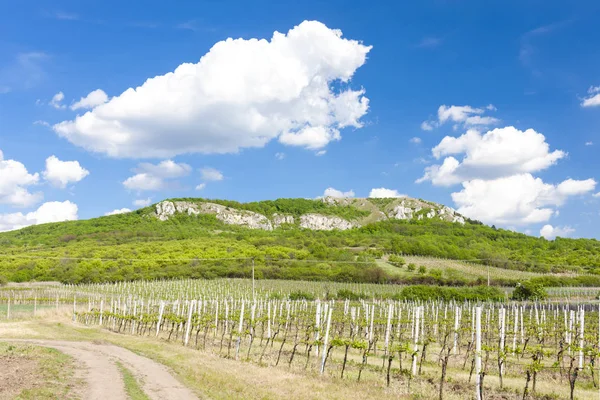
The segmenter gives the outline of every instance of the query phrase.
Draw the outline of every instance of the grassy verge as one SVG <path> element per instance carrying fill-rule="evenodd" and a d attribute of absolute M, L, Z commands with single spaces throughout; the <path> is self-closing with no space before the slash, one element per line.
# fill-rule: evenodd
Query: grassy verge
<path fill-rule="evenodd" d="M 22 344 L 13 344 L 5 342 L 0 342 L 0 399 L 73 399 L 78 398 L 75 392 L 76 387 L 81 384 L 74 377 L 75 366 L 72 358 L 54 349 Z"/>
<path fill-rule="evenodd" d="M 122 374 L 126 392 L 130 400 L 148 400 L 149 398 L 143 391 L 135 376 L 120 362 L 116 360 L 116 364 L 121 373 Z"/>

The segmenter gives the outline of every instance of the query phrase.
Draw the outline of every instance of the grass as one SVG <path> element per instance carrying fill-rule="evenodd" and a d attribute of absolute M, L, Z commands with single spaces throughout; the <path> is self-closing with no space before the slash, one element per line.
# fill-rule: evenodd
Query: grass
<path fill-rule="evenodd" d="M 148 400 L 149 398 L 143 391 L 135 376 L 120 362 L 116 361 L 115 363 L 120 371 L 122 375 L 125 387 L 125 390 L 130 400 Z"/>
<path fill-rule="evenodd" d="M 79 385 L 74 376 L 75 366 L 72 358 L 54 349 L 30 345 L 0 342 L 0 391 L 0 399 L 21 399 L 25 400 L 32 399 L 73 399 L 77 397 L 73 390 Z"/>
<path fill-rule="evenodd" d="M 68 340 L 105 341 L 128 349 L 138 354 L 154 360 L 171 368 L 175 374 L 185 385 L 201 394 L 201 398 L 228 399 L 236 398 L 255 399 L 333 399 L 436 398 L 436 384 L 439 379 L 439 369 L 434 356 L 439 349 L 433 345 L 428 351 L 430 355 L 423 367 L 423 375 L 411 382 L 411 395 L 407 393 L 405 381 L 395 381 L 390 388 L 386 387 L 379 370 L 382 360 L 378 357 L 369 357 L 369 364 L 373 366 L 364 370 L 362 382 L 356 383 L 356 367 L 359 360 L 354 357 L 350 360 L 353 366 L 344 380 L 340 379 L 337 371 L 340 355 L 338 349 L 332 356 L 338 361 L 328 361 L 328 373 L 323 376 L 295 365 L 290 370 L 287 366 L 271 367 L 273 359 L 265 359 L 264 365 L 224 358 L 210 351 L 202 351 L 184 347 L 179 343 L 171 343 L 153 338 L 124 335 L 82 326 L 43 320 L 35 322 L 20 322 L 0 324 L 0 336 L 12 336 L 63 339 Z M 498 376 L 490 375 L 485 379 L 486 392 L 490 398 L 514 398 L 515 391 L 522 390 L 525 378 L 508 368 L 503 391 L 498 386 Z M 444 398 L 448 400 L 470 398 L 474 382 L 468 383 L 468 372 L 454 367 L 448 370 L 449 380 Z M 558 384 L 558 376 L 552 375 L 540 380 L 537 390 L 540 398 L 568 398 L 568 383 Z M 593 388 L 582 385 L 580 380 L 575 394 L 581 398 L 589 398 L 596 392 Z"/>

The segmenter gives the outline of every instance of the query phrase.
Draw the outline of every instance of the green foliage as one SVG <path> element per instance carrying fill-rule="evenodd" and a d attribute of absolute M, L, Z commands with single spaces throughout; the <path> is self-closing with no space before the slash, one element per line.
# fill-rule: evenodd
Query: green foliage
<path fill-rule="evenodd" d="M 547 294 L 544 288 L 541 284 L 529 281 L 517 284 L 512 294 L 511 299 L 519 301 L 534 300 L 543 300 L 547 298 Z"/>
<path fill-rule="evenodd" d="M 314 294 L 308 292 L 298 291 L 294 291 L 289 294 L 289 299 L 292 300 L 307 300 L 311 301 L 316 299 L 315 298 Z"/>
<path fill-rule="evenodd" d="M 406 262 L 404 258 L 395 254 L 391 254 L 393 255 L 390 255 L 388 260 L 390 263 L 395 264 L 399 266 L 402 266 L 406 264 Z"/>
<path fill-rule="evenodd" d="M 426 267 L 424 266 L 420 266 L 418 270 L 419 273 L 421 274 L 425 274 L 426 272 Z"/>
<path fill-rule="evenodd" d="M 32 226 L 17 231 L 1 233 L 0 274 L 5 280 L 18 282 L 55 280 L 68 283 L 117 281 L 143 279 L 249 277 L 251 273 L 250 262 L 232 258 L 257 259 L 256 272 L 258 279 L 280 279 L 411 284 L 461 285 L 469 283 L 462 277 L 443 278 L 437 273 L 405 277 L 391 276 L 376 265 L 376 259 L 390 253 L 389 262 L 395 265 L 404 265 L 406 260 L 396 254 L 432 256 L 454 259 L 483 259 L 485 263 L 498 267 L 539 272 L 592 271 L 600 269 L 600 241 L 585 239 L 558 239 L 549 241 L 501 229 L 493 229 L 474 221 L 463 225 L 431 219 L 405 221 L 387 220 L 344 231 L 318 231 L 302 230 L 295 226 L 269 231 L 253 230 L 225 224 L 213 215 L 196 215 L 178 214 L 163 223 L 152 216 L 153 209 L 149 207 L 129 213 L 93 219 Z M 312 212 L 352 219 L 361 218 L 370 213 L 348 205 L 331 205 L 321 201 L 304 199 L 281 199 L 249 203 L 213 200 L 222 205 L 261 213 L 270 217 L 275 213 L 297 216 Z M 600 274 L 559 278 L 546 276 L 534 279 L 544 286 L 600 286 Z M 391 203 L 386 199 L 368 200 L 380 209 Z M 492 282 L 494 284 L 515 284 L 512 280 Z M 408 270 L 415 271 L 417 266 L 409 263 Z M 196 203 L 203 199 L 185 199 Z M 356 260 L 365 264 L 354 264 Z"/>
<path fill-rule="evenodd" d="M 505 297 L 503 292 L 499 289 L 495 287 L 480 286 L 459 288 L 432 286 L 417 285 L 406 287 L 398 294 L 393 298 L 397 300 L 431 300 L 435 299 L 447 301 L 453 300 L 458 301 L 502 301 Z"/>
<path fill-rule="evenodd" d="M 337 293 L 337 299 L 349 300 L 353 300 L 354 301 L 366 298 L 366 296 L 365 295 L 356 293 L 348 289 L 340 289 Z"/>

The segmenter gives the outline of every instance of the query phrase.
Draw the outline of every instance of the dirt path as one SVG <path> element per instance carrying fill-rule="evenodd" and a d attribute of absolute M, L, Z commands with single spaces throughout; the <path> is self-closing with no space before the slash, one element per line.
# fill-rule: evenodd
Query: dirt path
<path fill-rule="evenodd" d="M 71 356 L 84 365 L 85 369 L 78 372 L 79 376 L 87 382 L 87 387 L 83 398 L 93 400 L 107 399 L 116 400 L 126 400 L 127 398 L 122 377 L 114 361 L 119 361 L 136 376 L 143 390 L 151 400 L 186 400 L 199 399 L 195 394 L 176 380 L 165 366 L 120 347 L 108 344 L 99 344 L 87 342 L 58 341 L 50 340 L 1 339 L 8 342 L 24 342 L 36 345 L 53 348 Z"/>

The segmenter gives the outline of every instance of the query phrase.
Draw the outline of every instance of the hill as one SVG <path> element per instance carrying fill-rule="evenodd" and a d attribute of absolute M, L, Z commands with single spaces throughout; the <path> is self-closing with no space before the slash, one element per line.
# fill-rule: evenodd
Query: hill
<path fill-rule="evenodd" d="M 326 198 L 318 200 L 290 199 L 244 203 L 222 200 L 190 199 L 171 199 L 130 213 L 85 220 L 39 225 L 0 234 L 0 279 L 12 281 L 57 280 L 64 282 L 92 282 L 183 277 L 248 277 L 254 261 L 258 278 L 325 280 L 367 282 L 414 282 L 450 284 L 470 284 L 461 275 L 448 277 L 427 273 L 408 277 L 381 267 L 379 260 L 391 254 L 416 255 L 458 260 L 468 260 L 501 268 L 541 273 L 554 272 L 595 272 L 600 265 L 600 242 L 592 239 L 557 239 L 553 241 L 495 228 L 467 219 L 448 207 L 418 199 L 347 199 Z M 514 283 L 509 277 L 496 283 Z M 398 260 L 394 266 L 405 264 Z"/>

